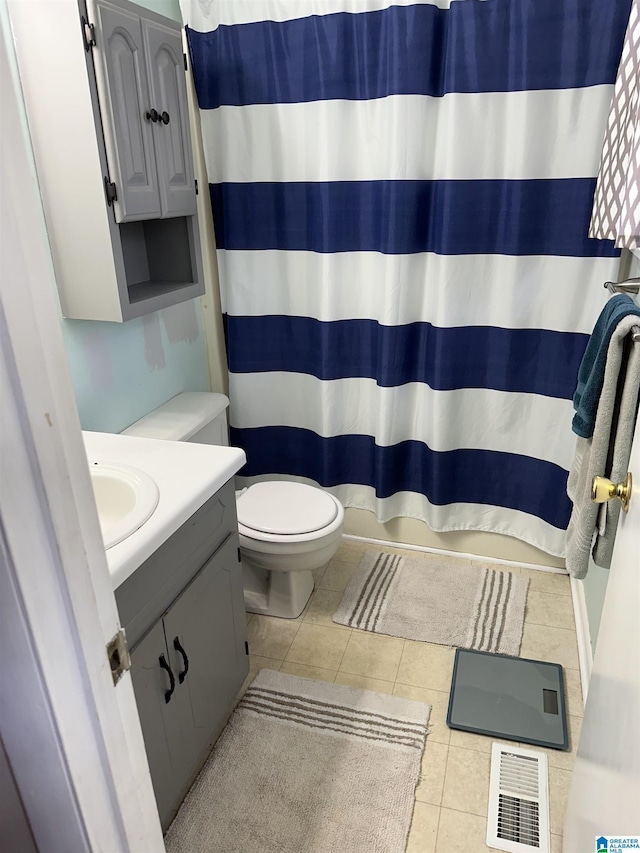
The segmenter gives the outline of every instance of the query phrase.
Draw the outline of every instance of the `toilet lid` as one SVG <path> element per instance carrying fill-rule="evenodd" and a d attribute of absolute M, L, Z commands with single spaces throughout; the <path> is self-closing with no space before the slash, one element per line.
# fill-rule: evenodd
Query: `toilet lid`
<path fill-rule="evenodd" d="M 256 531 L 273 534 L 297 534 L 308 533 L 321 529 L 335 520 L 338 512 L 335 502 L 328 494 L 317 488 L 304 484 L 282 481 L 256 483 L 250 487 L 237 501 L 238 520 L 241 525 Z"/>

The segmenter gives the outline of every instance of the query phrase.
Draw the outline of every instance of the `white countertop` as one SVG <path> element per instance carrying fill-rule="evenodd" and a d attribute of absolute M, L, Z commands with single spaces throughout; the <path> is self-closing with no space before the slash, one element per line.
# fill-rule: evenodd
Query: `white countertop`
<path fill-rule="evenodd" d="M 156 482 L 160 492 L 158 505 L 148 521 L 128 537 L 105 552 L 114 589 L 124 582 L 145 560 L 246 463 L 245 452 L 237 448 L 143 438 L 114 434 L 83 431 L 83 435 L 87 456 L 90 461 L 118 463 L 141 469 Z"/>

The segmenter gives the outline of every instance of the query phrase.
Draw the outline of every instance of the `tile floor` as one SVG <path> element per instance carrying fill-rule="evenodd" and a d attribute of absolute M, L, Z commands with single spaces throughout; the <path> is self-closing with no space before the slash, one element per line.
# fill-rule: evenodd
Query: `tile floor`
<path fill-rule="evenodd" d="M 454 653 L 453 648 L 384 636 L 334 624 L 331 617 L 353 572 L 366 549 L 380 550 L 378 546 L 345 541 L 325 571 L 316 572 L 316 588 L 303 614 L 296 621 L 247 614 L 252 674 L 263 668 L 384 692 L 432 704 L 430 728 L 423 760 L 423 776 L 418 788 L 407 853 L 474 853 L 489 850 L 485 843 L 491 738 L 448 729 L 445 720 Z M 563 819 L 583 712 L 576 637 L 569 579 L 563 575 L 509 568 L 513 572 L 527 574 L 531 579 L 521 652 L 522 656 L 562 663 L 565 672 L 571 744 L 571 753 L 545 749 L 549 761 L 551 844 L 552 853 L 560 853 Z M 385 549 L 415 557 L 418 552 Z"/>

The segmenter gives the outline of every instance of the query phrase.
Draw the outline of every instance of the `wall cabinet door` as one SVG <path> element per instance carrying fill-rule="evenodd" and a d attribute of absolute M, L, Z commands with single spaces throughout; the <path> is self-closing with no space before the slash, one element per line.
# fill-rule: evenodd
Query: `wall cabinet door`
<path fill-rule="evenodd" d="M 152 129 L 151 111 L 141 18 L 128 9 L 100 0 L 89 0 L 89 7 L 95 30 L 95 59 L 96 77 L 103 116 L 103 128 L 112 180 L 117 186 L 117 199 L 113 204 L 118 223 L 162 216 Z"/>
<path fill-rule="evenodd" d="M 142 20 L 151 103 L 161 116 L 153 128 L 162 212 L 164 217 L 192 215 L 196 210 L 196 203 L 185 77 L 184 60 L 181 37 L 178 32 L 154 21 Z"/>

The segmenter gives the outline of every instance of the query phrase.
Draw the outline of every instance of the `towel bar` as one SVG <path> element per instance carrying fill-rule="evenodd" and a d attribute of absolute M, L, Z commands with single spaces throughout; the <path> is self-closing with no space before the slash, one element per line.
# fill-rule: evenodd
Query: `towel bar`
<path fill-rule="evenodd" d="M 637 295 L 640 290 L 640 277 L 634 277 L 621 282 L 605 282 L 604 287 L 609 290 L 612 294 L 619 293 L 625 293 L 631 295 Z M 640 343 L 640 326 L 633 326 L 631 330 L 631 337 L 634 342 Z"/>

